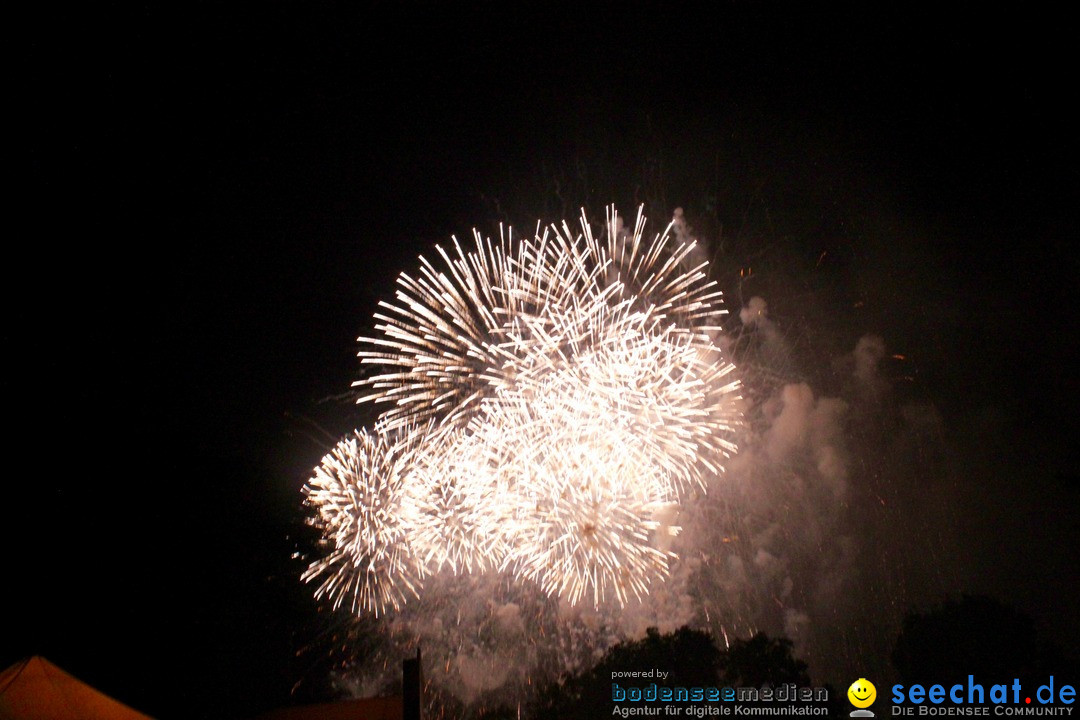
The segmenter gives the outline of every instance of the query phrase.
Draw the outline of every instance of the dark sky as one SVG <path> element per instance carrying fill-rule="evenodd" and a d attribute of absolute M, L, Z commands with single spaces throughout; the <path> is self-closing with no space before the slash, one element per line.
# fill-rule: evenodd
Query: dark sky
<path fill-rule="evenodd" d="M 1033 492 L 1076 503 L 1076 122 L 1069 22 L 1047 12 L 951 13 L 902 7 L 792 11 L 772 4 L 722 3 L 700 15 L 681 5 L 625 3 L 608 7 L 525 2 L 461 10 L 441 3 L 189 4 L 42 7 L 14 31 L 17 181 L 5 292 L 6 396 L 13 399 L 4 523 L 8 606 L 0 662 L 40 653 L 133 705 L 162 718 L 241 715 L 286 702 L 292 685 L 312 672 L 293 652 L 310 639 L 314 608 L 294 579 L 301 484 L 332 440 L 365 420 L 342 396 L 357 373 L 354 342 L 395 277 L 435 242 L 507 219 L 530 229 L 539 215 L 587 206 L 594 217 L 612 200 L 628 215 L 639 200 L 658 222 L 679 205 L 722 226 L 728 254 L 717 257 L 728 279 L 770 247 L 793 258 L 839 257 L 828 287 L 868 308 L 854 320 L 838 312 L 829 349 L 849 349 L 861 333 L 874 331 L 918 363 L 925 392 L 957 428 L 991 408 L 997 438 Z M 795 326 L 802 305 L 795 291 L 769 300 Z M 1049 559 L 1046 572 L 1076 587 L 1075 566 Z"/>

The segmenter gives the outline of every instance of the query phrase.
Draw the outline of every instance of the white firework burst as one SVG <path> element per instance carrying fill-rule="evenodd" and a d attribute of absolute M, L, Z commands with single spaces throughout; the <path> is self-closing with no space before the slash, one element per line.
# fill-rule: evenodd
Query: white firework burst
<path fill-rule="evenodd" d="M 322 531 L 326 555 L 310 565 L 302 579 L 324 578 L 314 594 L 331 598 L 335 608 L 346 602 L 354 612 L 371 612 L 377 615 L 389 609 L 399 609 L 410 595 L 417 595 L 422 568 L 410 544 L 408 525 L 403 521 L 411 501 L 408 495 L 409 481 L 418 448 L 428 437 L 419 433 L 386 432 L 377 427 L 373 434 L 361 429 L 340 442 L 324 457 L 305 487 L 306 503 L 316 511 L 311 523 Z"/>
<path fill-rule="evenodd" d="M 610 597 L 624 604 L 630 596 L 641 597 L 652 582 L 662 580 L 667 574 L 669 555 L 656 548 L 654 513 L 676 501 L 668 472 L 658 463 L 655 449 L 641 443 L 637 429 L 606 409 L 605 398 L 564 391 L 539 398 L 492 404 L 482 431 L 498 443 L 503 456 L 500 485 L 511 490 L 501 495 L 512 519 L 504 524 L 507 549 L 505 567 L 517 576 L 536 582 L 544 592 L 576 604 L 585 597 L 595 605 Z"/>
<path fill-rule="evenodd" d="M 657 542 L 657 512 L 667 513 L 690 488 L 706 489 L 735 448 L 732 438 L 739 417 L 733 368 L 713 341 L 719 331 L 720 293 L 707 276 L 705 263 L 690 267 L 693 244 L 673 245 L 666 230 L 647 242 L 640 210 L 633 231 L 626 232 L 613 208 L 598 240 L 583 213 L 577 235 L 564 222 L 519 241 L 507 230 L 494 242 L 476 235 L 468 251 L 455 238 L 451 253 L 438 248 L 439 265 L 421 258 L 418 276 L 400 275 L 395 303 L 381 303 L 375 337 L 361 338 L 360 361 L 379 370 L 354 384 L 362 390 L 360 400 L 386 406 L 372 435 L 362 431 L 325 458 L 306 491 L 330 551 L 309 569 L 306 577 L 327 576 L 317 591 L 364 612 L 399 608 L 427 574 L 503 571 L 537 584 L 545 593 L 573 602 L 640 599 L 654 582 L 664 580 L 674 557 Z"/>
<path fill-rule="evenodd" d="M 507 552 L 508 517 L 506 513 L 507 503 L 498 495 L 503 489 L 495 482 L 497 470 L 488 447 L 478 436 L 462 432 L 443 433 L 441 442 L 428 444 L 429 451 L 419 454 L 413 475 L 412 502 L 405 520 L 410 530 L 411 541 L 426 572 L 432 574 L 448 569 L 453 573 L 479 573 L 499 569 Z"/>

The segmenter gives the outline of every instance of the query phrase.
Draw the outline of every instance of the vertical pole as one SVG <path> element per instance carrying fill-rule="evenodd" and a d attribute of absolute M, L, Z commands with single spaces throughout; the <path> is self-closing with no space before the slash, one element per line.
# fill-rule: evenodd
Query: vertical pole
<path fill-rule="evenodd" d="M 416 653 L 416 657 L 403 660 L 403 720 L 422 720 L 423 698 L 423 680 L 421 650 L 418 646 Z"/>

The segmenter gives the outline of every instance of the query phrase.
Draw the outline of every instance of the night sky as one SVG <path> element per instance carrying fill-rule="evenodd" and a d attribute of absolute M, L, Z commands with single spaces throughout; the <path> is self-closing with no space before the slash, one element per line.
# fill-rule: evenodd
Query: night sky
<path fill-rule="evenodd" d="M 0 665 L 37 653 L 137 708 L 160 718 L 245 716 L 289 702 L 293 686 L 318 687 L 321 665 L 299 649 L 317 642 L 320 619 L 291 557 L 305 542 L 300 487 L 335 438 L 371 420 L 347 396 L 358 371 L 355 341 L 398 274 L 436 243 L 508 220 L 524 230 L 616 202 L 627 216 L 643 201 L 653 229 L 681 205 L 709 238 L 718 279 L 733 311 L 760 292 L 799 350 L 837 358 L 866 333 L 880 334 L 942 417 L 957 464 L 996 479 L 956 514 L 1002 544 L 961 558 L 974 586 L 1016 604 L 1068 648 L 1080 638 L 1076 607 L 1078 526 L 1076 240 L 1077 179 L 1072 31 L 1064 16 L 1046 11 L 961 13 L 903 7 L 791 11 L 771 4 L 722 3 L 700 15 L 675 4 L 510 3 L 461 10 L 442 3 L 365 3 L 46 6 L 14 26 L 15 198 L 7 261 L 4 396 L 12 398 L 3 520 L 6 607 Z M 739 270 L 758 263 L 761 285 L 739 283 Z"/>

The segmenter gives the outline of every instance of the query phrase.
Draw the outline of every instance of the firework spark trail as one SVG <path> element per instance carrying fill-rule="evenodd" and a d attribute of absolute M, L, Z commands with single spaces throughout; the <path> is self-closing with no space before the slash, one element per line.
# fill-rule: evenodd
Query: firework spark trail
<path fill-rule="evenodd" d="M 372 433 L 359 432 L 326 457 L 306 491 L 330 552 L 310 567 L 305 579 L 326 576 L 316 594 L 351 603 L 354 612 L 400 610 L 408 595 L 419 596 L 423 579 L 446 569 L 453 573 L 506 572 L 574 605 L 587 597 L 595 607 L 613 597 L 620 605 L 647 594 L 652 583 L 666 578 L 673 555 L 657 546 L 658 513 L 667 512 L 691 488 L 705 489 L 733 450 L 738 383 L 730 377 L 732 367 L 712 340 L 718 328 L 720 294 L 706 276 L 706 265 L 685 268 L 693 244 L 671 247 L 667 231 L 646 242 L 641 211 L 630 234 L 611 208 L 603 237 L 598 240 L 582 213 L 580 234 L 553 225 L 522 241 L 503 231 L 496 243 L 474 234 L 475 246 L 467 250 L 454 238 L 452 253 L 439 248 L 440 266 L 421 258 L 418 275 L 399 275 L 395 303 L 380 302 L 376 337 L 361 339 L 360 361 L 382 370 L 354 384 L 362 389 L 360 401 L 388 405 Z"/>

